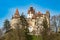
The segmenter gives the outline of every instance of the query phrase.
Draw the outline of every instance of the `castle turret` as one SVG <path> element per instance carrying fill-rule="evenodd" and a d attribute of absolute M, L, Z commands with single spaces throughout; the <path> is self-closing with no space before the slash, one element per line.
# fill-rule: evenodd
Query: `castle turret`
<path fill-rule="evenodd" d="M 35 13 L 35 9 L 34 11 L 33 7 L 30 7 L 29 11 L 28 9 L 28 14 L 27 18 L 32 18 L 32 17 Z"/>
<path fill-rule="evenodd" d="M 46 11 L 46 16 L 48 24 L 49 29 L 50 27 L 50 12 L 48 11 Z"/>
<path fill-rule="evenodd" d="M 14 29 L 18 26 L 16 25 L 20 23 L 20 17 L 18 9 L 16 9 L 16 11 L 13 17 L 12 18 L 10 24 L 11 22 L 11 28 L 15 28 Z"/>
<path fill-rule="evenodd" d="M 20 17 L 18 9 L 16 9 L 16 11 L 13 17 L 14 18 L 20 18 Z"/>
<path fill-rule="evenodd" d="M 50 12 L 48 11 L 46 11 L 46 14 L 49 18 L 50 16 Z"/>

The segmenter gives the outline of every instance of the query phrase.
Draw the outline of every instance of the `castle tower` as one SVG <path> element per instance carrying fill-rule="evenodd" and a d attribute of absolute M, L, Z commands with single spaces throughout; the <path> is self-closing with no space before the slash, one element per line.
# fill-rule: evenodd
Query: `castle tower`
<path fill-rule="evenodd" d="M 33 17 L 35 14 L 35 9 L 34 11 L 33 7 L 30 7 L 28 11 L 27 19 L 29 26 L 28 28 L 30 33 L 31 32 L 33 31 L 33 27 L 35 26 L 35 19 L 33 19 Z"/>
<path fill-rule="evenodd" d="M 33 7 L 30 7 L 29 11 L 28 9 L 28 14 L 27 18 L 32 18 L 32 17 L 35 13 L 35 9 L 34 11 Z"/>
<path fill-rule="evenodd" d="M 50 16 L 50 12 L 48 11 L 46 11 L 46 14 L 49 18 Z"/>
<path fill-rule="evenodd" d="M 12 18 L 10 24 L 11 22 L 11 28 L 14 28 L 15 29 L 20 22 L 20 17 L 18 9 L 16 9 L 16 11 L 13 17 Z"/>
<path fill-rule="evenodd" d="M 19 12 L 17 8 L 16 11 L 13 17 L 12 16 L 13 20 L 15 18 L 20 18 Z"/>
<path fill-rule="evenodd" d="M 48 11 L 46 11 L 46 16 L 48 24 L 49 29 L 50 27 L 50 12 Z"/>

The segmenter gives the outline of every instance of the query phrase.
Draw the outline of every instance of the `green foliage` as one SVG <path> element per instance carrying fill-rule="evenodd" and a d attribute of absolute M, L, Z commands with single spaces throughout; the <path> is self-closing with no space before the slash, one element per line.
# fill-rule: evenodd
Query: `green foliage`
<path fill-rule="evenodd" d="M 46 17 L 45 18 L 43 21 L 43 25 L 44 29 L 43 28 L 42 36 L 43 40 L 48 40 L 49 36 L 48 35 L 48 28 L 49 30 L 47 22 Z"/>
<path fill-rule="evenodd" d="M 6 33 L 4 35 L 1 39 L 2 40 L 42 40 L 41 36 L 37 36 L 39 37 L 32 35 L 27 34 L 29 33 L 28 27 L 28 23 L 25 18 L 24 15 L 21 15 L 21 22 L 19 23 L 22 23 L 22 29 L 19 28 L 19 24 L 17 24 L 17 29 L 11 29 Z M 6 30 L 10 29 L 8 28 L 10 25 L 8 20 L 5 20 L 4 25 L 5 30 Z M 25 27 L 26 25 L 26 29 Z"/>
<path fill-rule="evenodd" d="M 49 36 L 49 40 L 60 40 L 60 33 L 53 33 L 55 34 L 50 34 Z"/>
<path fill-rule="evenodd" d="M 32 40 L 42 40 L 42 37 L 39 35 L 32 35 Z"/>
<path fill-rule="evenodd" d="M 22 32 L 22 33 L 25 38 L 25 40 L 29 40 L 28 36 L 29 38 L 28 32 L 29 34 L 28 27 L 28 22 L 26 20 L 25 15 L 23 15 L 23 12 L 21 16 L 20 15 L 21 19 L 21 22 L 20 22 L 22 26 L 22 30 L 21 28 Z"/>
<path fill-rule="evenodd" d="M 6 32 L 2 39 L 5 40 L 18 40 L 17 31 L 14 30 L 10 30 L 7 34 Z"/>
<path fill-rule="evenodd" d="M 1 28 L 0 31 L 0 38 L 3 34 L 3 32 Z"/>
<path fill-rule="evenodd" d="M 25 17 L 25 15 L 23 15 L 23 12 L 21 16 L 20 15 L 21 19 L 21 22 L 22 26 L 28 26 L 28 23 Z"/>
<path fill-rule="evenodd" d="M 46 30 L 48 28 L 46 16 L 43 21 L 43 26 L 45 29 Z"/>
<path fill-rule="evenodd" d="M 3 29 L 7 31 L 8 31 L 10 27 L 10 23 L 8 19 L 6 19 L 4 23 L 4 28 Z"/>

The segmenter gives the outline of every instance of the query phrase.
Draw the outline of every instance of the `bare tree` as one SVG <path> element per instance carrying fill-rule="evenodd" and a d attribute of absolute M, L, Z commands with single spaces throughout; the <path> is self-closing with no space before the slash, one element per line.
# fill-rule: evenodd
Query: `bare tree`
<path fill-rule="evenodd" d="M 56 33 L 58 32 L 58 28 L 60 25 L 60 15 L 56 15 L 58 16 L 52 16 L 51 19 L 51 23 L 52 27 L 53 27 L 57 28 L 55 29 Z"/>

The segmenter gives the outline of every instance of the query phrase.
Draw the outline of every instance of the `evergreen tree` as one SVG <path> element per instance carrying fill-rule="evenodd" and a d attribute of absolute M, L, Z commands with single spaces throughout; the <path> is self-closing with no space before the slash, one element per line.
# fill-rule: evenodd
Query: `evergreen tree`
<path fill-rule="evenodd" d="M 4 22 L 4 28 L 3 29 L 7 32 L 8 31 L 10 27 L 10 23 L 8 19 L 7 18 Z"/>
<path fill-rule="evenodd" d="M 28 27 L 28 23 L 26 19 L 24 14 L 22 12 L 21 18 L 21 22 L 23 30 L 22 29 L 23 34 L 22 32 L 24 38 L 25 36 L 25 39 L 23 40 L 33 40 L 30 38 L 33 38 L 29 35 L 28 34 L 29 32 Z"/>
<path fill-rule="evenodd" d="M 22 12 L 21 18 L 21 22 L 22 26 L 28 26 L 28 23 L 26 19 L 24 14 Z"/>
<path fill-rule="evenodd" d="M 0 31 L 0 38 L 3 34 L 3 32 L 1 28 Z"/>
<path fill-rule="evenodd" d="M 48 28 L 49 30 L 47 22 L 46 17 L 45 18 L 43 21 L 43 25 L 44 29 L 43 28 L 42 36 L 43 40 L 48 40 Z"/>

